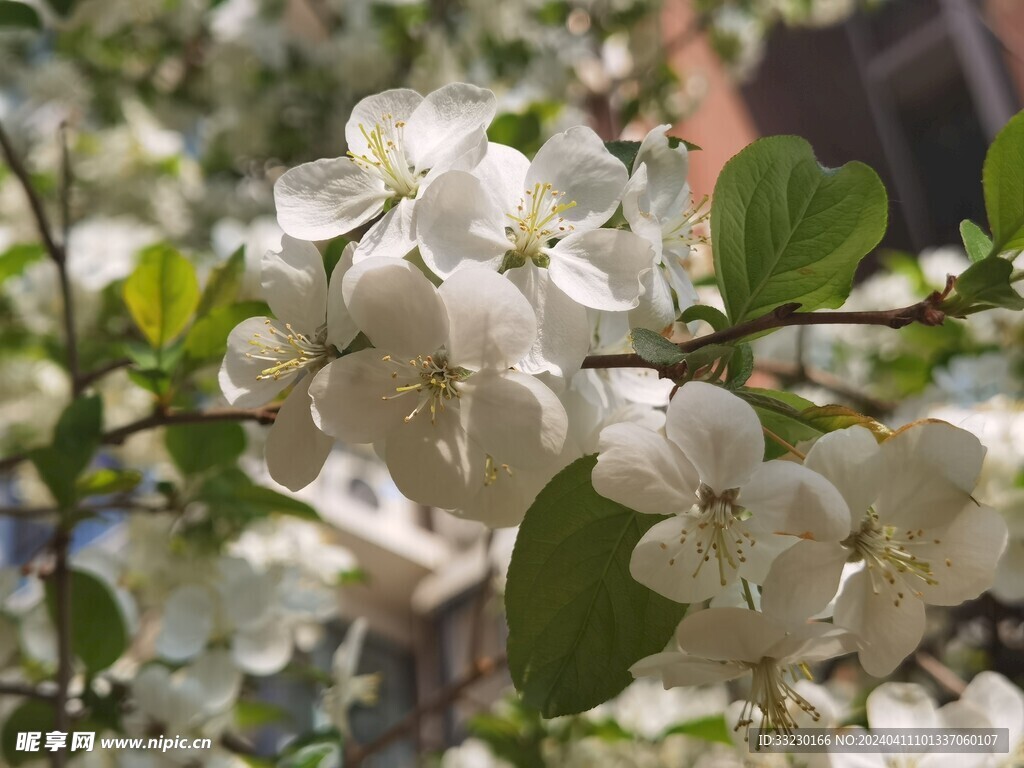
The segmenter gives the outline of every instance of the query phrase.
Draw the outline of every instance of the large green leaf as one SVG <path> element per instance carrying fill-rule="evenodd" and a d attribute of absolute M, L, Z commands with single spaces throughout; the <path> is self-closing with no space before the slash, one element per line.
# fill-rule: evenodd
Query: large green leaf
<path fill-rule="evenodd" d="M 251 317 L 269 315 L 269 308 L 264 302 L 248 301 L 218 307 L 199 319 L 189 330 L 184 342 L 184 350 L 190 361 L 196 365 L 218 362 L 222 359 L 226 351 L 227 337 L 232 329 L 240 322 Z"/>
<path fill-rule="evenodd" d="M 680 362 L 685 358 L 685 354 L 673 343 L 656 332 L 643 328 L 635 328 L 630 331 L 630 340 L 634 350 L 643 360 L 658 366 L 671 366 Z"/>
<path fill-rule="evenodd" d="M 199 287 L 194 268 L 188 259 L 168 245 L 156 245 L 142 251 L 137 269 L 126 279 L 123 289 L 123 296 L 133 319 L 145 337 L 155 349 L 163 349 L 185 329 L 199 301 Z"/>
<path fill-rule="evenodd" d="M 631 553 L 644 532 L 665 517 L 638 513 L 598 495 L 590 482 L 596 456 L 582 457 L 558 474 L 538 496 L 521 525 L 507 578 L 506 611 L 509 628 L 508 651 L 510 673 L 525 701 L 547 717 L 582 712 L 618 694 L 632 679 L 628 669 L 636 660 L 663 650 L 686 607 L 663 598 L 635 581 L 629 573 Z"/>
<path fill-rule="evenodd" d="M 117 661 L 126 649 L 129 638 L 124 614 L 112 590 L 103 580 L 88 572 L 75 569 L 70 574 L 70 602 L 71 606 L 70 631 L 72 652 L 83 664 L 89 673 L 95 673 L 107 668 Z M 55 625 L 57 608 L 55 587 L 52 579 L 46 582 L 46 599 L 51 618 Z"/>
<path fill-rule="evenodd" d="M 993 238 L 992 256 L 1008 250 L 1024 248 L 1024 111 L 1011 119 L 997 136 L 987 153 L 983 168 L 983 185 L 986 209 Z"/>
<path fill-rule="evenodd" d="M 55 428 L 51 445 L 32 451 L 30 457 L 40 476 L 61 507 L 70 507 L 77 498 L 76 479 L 89 464 L 100 443 L 102 431 L 102 402 L 99 396 L 77 398 L 63 412 Z"/>
<path fill-rule="evenodd" d="M 38 13 L 33 7 L 25 3 L 14 0 L 0 0 L 0 28 L 7 27 L 14 27 L 32 29 L 42 29 L 42 23 Z"/>
<path fill-rule="evenodd" d="M 196 311 L 198 316 L 202 317 L 215 308 L 227 305 L 235 301 L 244 276 L 245 266 L 245 245 L 238 248 L 227 260 L 212 270 L 204 288 Z"/>
<path fill-rule="evenodd" d="M 716 277 L 730 319 L 735 324 L 762 315 L 781 305 L 796 301 L 804 311 L 841 306 L 850 292 L 854 271 L 859 261 L 878 243 L 885 231 L 887 219 L 887 197 L 880 179 L 870 167 L 853 161 L 836 170 L 820 167 L 808 142 L 796 137 L 781 136 L 762 139 L 748 146 L 727 163 L 716 184 L 711 217 Z"/>
<path fill-rule="evenodd" d="M 45 251 L 40 244 L 16 244 L 0 254 L 0 285 L 9 278 L 19 275 L 31 264 L 45 257 Z"/>
<path fill-rule="evenodd" d="M 206 423 L 176 425 L 168 427 L 165 432 L 165 444 L 174 462 L 184 475 L 190 475 L 214 468 L 232 465 L 246 448 L 246 438 L 244 430 L 240 424 L 232 422 L 210 422 Z"/>

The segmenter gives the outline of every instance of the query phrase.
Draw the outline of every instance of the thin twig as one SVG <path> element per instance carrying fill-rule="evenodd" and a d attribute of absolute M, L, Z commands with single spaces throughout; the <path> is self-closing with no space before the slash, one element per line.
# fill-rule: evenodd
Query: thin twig
<path fill-rule="evenodd" d="M 111 511 L 142 512 L 156 514 L 175 510 L 165 505 L 157 505 L 147 504 L 131 498 L 116 498 L 100 504 L 81 504 L 74 507 L 73 512 L 90 514 Z M 57 507 L 38 507 L 0 506 L 0 517 L 10 517 L 38 521 L 51 516 L 58 516 L 68 511 Z"/>
<path fill-rule="evenodd" d="M 924 651 L 918 650 L 914 656 L 914 660 L 918 666 L 930 675 L 940 685 L 956 696 L 962 695 L 967 686 L 965 682 L 952 670 L 932 655 Z"/>
<path fill-rule="evenodd" d="M 59 527 L 54 536 L 55 566 L 52 578 L 55 590 L 56 616 L 56 631 L 58 651 L 57 688 L 54 700 L 54 730 L 68 733 L 70 722 L 67 706 L 69 688 L 73 670 L 73 661 L 71 645 L 71 574 L 68 561 L 70 534 L 65 528 Z M 66 762 L 66 755 L 62 749 L 53 753 L 51 764 L 56 768 L 63 768 Z"/>
<path fill-rule="evenodd" d="M 405 717 L 374 740 L 362 746 L 357 745 L 351 748 L 344 764 L 350 768 L 358 768 L 366 758 L 405 736 L 414 728 L 424 714 L 438 710 L 458 700 L 466 690 L 479 681 L 503 669 L 507 663 L 507 657 L 503 654 L 497 656 L 482 658 L 475 661 L 468 673 L 410 711 Z"/>
<path fill-rule="evenodd" d="M 27 198 L 41 238 L 48 253 L 55 262 L 60 263 L 64 261 L 64 247 L 54 239 L 49 219 L 44 206 L 33 185 L 30 177 L 24 165 L 15 151 L 12 142 L 0 123 L 0 146 L 7 164 L 19 182 Z"/>
<path fill-rule="evenodd" d="M 129 358 L 119 358 L 89 371 L 81 373 L 78 380 L 78 386 L 83 390 L 97 381 L 111 373 L 131 365 L 133 361 Z"/>
<path fill-rule="evenodd" d="M 100 437 L 100 443 L 108 445 L 120 445 L 133 434 L 155 428 L 172 425 L 234 421 L 254 421 L 261 424 L 272 424 L 275 420 L 279 407 L 277 404 L 260 408 L 249 409 L 231 408 L 222 408 L 206 410 L 161 411 L 105 433 Z M 0 471 L 8 470 L 31 458 L 27 452 L 0 459 Z"/>
<path fill-rule="evenodd" d="M 711 345 L 730 343 L 769 330 L 791 326 L 824 325 L 860 325 L 883 326 L 898 329 L 916 322 L 931 326 L 943 324 L 945 316 L 938 306 L 945 294 L 937 292 L 922 301 L 899 309 L 872 311 L 833 311 L 798 313 L 799 304 L 794 303 L 782 305 L 765 315 L 729 328 L 677 344 L 680 351 L 686 353 Z M 664 372 L 672 368 L 648 362 L 638 354 L 621 354 L 593 355 L 584 358 L 582 368 L 649 368 Z"/>
<path fill-rule="evenodd" d="M 24 698 L 30 698 L 45 701 L 53 701 L 55 697 L 55 693 L 42 690 L 38 687 L 30 684 L 7 682 L 5 683 L 0 683 L 0 697 L 5 696 L 16 696 Z"/>

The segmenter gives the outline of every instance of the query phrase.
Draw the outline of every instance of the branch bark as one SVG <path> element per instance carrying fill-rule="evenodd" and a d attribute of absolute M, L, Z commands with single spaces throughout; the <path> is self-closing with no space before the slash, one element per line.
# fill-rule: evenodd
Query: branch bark
<path fill-rule="evenodd" d="M 274 422 L 280 406 L 275 404 L 266 407 L 250 409 L 230 408 L 221 408 L 206 410 L 159 411 L 153 414 L 107 432 L 101 436 L 101 443 L 108 445 L 120 445 L 133 434 L 151 429 L 170 425 L 232 421 L 254 421 L 261 424 L 270 424 Z M 9 470 L 29 459 L 29 453 L 19 453 L 0 460 L 0 471 Z"/>
<path fill-rule="evenodd" d="M 688 353 L 710 345 L 730 343 L 769 330 L 791 326 L 828 325 L 860 325 L 883 326 L 898 329 L 916 322 L 932 326 L 942 324 L 946 316 L 938 307 L 944 294 L 936 292 L 922 301 L 902 308 L 873 311 L 834 311 L 798 313 L 799 304 L 794 303 L 782 305 L 765 315 L 710 334 L 676 344 L 681 352 Z M 648 362 L 635 353 L 621 354 L 591 355 L 584 359 L 582 368 L 649 368 L 667 373 L 675 366 L 667 367 Z"/>
<path fill-rule="evenodd" d="M 497 656 L 477 659 L 465 675 L 416 707 L 401 720 L 375 739 L 365 745 L 356 745 L 348 750 L 344 764 L 352 768 L 358 768 L 366 758 L 399 740 L 413 730 L 423 715 L 442 708 L 458 700 L 466 690 L 479 681 L 503 669 L 507 663 L 507 657 L 502 654 Z"/>

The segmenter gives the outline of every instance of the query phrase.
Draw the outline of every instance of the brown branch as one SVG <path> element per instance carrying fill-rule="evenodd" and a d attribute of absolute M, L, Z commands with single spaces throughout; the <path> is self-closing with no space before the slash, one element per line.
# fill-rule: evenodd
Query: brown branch
<path fill-rule="evenodd" d="M 232 421 L 254 421 L 261 424 L 270 424 L 275 421 L 279 406 L 275 404 L 261 408 L 248 409 L 232 408 L 222 408 L 206 410 L 161 411 L 105 433 L 100 438 L 101 444 L 112 445 L 120 445 L 133 434 L 155 428 L 172 425 Z M 27 452 L 0 459 L 0 471 L 8 470 L 31 458 Z"/>
<path fill-rule="evenodd" d="M 70 719 L 67 707 L 70 682 L 73 672 L 73 660 L 71 644 L 71 607 L 72 603 L 71 586 L 71 574 L 68 562 L 70 539 L 70 531 L 59 526 L 54 537 L 55 565 L 53 574 L 56 609 L 56 630 L 58 654 L 57 689 L 54 699 L 54 730 L 64 732 L 69 732 Z M 62 768 L 66 763 L 66 755 L 62 749 L 52 754 L 51 764 L 56 768 Z"/>
<path fill-rule="evenodd" d="M 926 672 L 940 685 L 951 693 L 957 696 L 962 695 L 966 687 L 966 683 L 952 670 L 932 655 L 924 651 L 917 651 L 914 656 L 914 660 L 918 666 Z"/>
<path fill-rule="evenodd" d="M 0 697 L 5 696 L 16 696 L 24 698 L 30 698 L 45 701 L 53 701 L 55 697 L 54 693 L 44 691 L 36 686 L 23 683 L 5 682 L 0 682 Z"/>
<path fill-rule="evenodd" d="M 680 351 L 686 353 L 711 345 L 726 344 L 766 331 L 790 326 L 827 325 L 859 325 L 882 326 L 898 329 L 916 322 L 930 326 L 942 324 L 945 316 L 938 306 L 945 294 L 936 292 L 923 301 L 899 309 L 872 311 L 837 311 L 798 313 L 799 304 L 793 303 L 782 305 L 765 315 L 710 334 L 677 344 Z M 664 376 L 676 366 L 662 366 L 646 361 L 639 354 L 621 354 L 591 355 L 584 359 L 581 368 L 648 368 L 661 371 Z"/>
<path fill-rule="evenodd" d="M 131 365 L 133 361 L 129 358 L 120 358 L 109 362 L 96 368 L 81 374 L 78 379 L 78 386 L 83 390 L 112 372 L 125 368 Z"/>
<path fill-rule="evenodd" d="M 378 737 L 365 745 L 353 745 L 349 750 L 344 764 L 350 768 L 358 768 L 366 758 L 405 736 L 416 727 L 423 715 L 440 709 L 458 700 L 466 690 L 479 681 L 505 668 L 508 659 L 504 653 L 497 656 L 477 659 L 466 674 L 420 704 L 402 719 Z"/>
<path fill-rule="evenodd" d="M 64 247 L 54 239 L 49 219 L 44 206 L 33 185 L 28 172 L 18 156 L 8 135 L 0 123 L 0 145 L 6 162 L 20 184 L 27 198 L 41 238 L 48 253 L 56 263 L 61 264 L 64 260 Z"/>

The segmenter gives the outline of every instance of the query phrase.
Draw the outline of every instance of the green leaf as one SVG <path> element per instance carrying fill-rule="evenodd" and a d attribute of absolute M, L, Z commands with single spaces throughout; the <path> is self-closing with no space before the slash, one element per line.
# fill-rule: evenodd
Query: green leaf
<path fill-rule="evenodd" d="M 723 715 L 713 715 L 679 724 L 668 729 L 662 734 L 662 737 L 673 735 L 686 735 L 713 742 L 718 742 L 731 745 L 733 742 L 731 736 L 731 729 Z"/>
<path fill-rule="evenodd" d="M 230 304 L 235 301 L 244 276 L 245 266 L 245 246 L 242 245 L 223 263 L 214 268 L 211 272 L 196 309 L 197 316 L 201 317 L 206 315 L 213 309 Z"/>
<path fill-rule="evenodd" d="M 18 244 L 9 248 L 0 255 L 0 285 L 9 278 L 22 274 L 27 266 L 45 257 L 45 249 L 40 244 Z"/>
<path fill-rule="evenodd" d="M 893 431 L 876 420 L 847 407 L 838 405 L 828 405 L 824 406 L 813 406 L 803 409 L 800 413 L 800 418 L 808 425 L 816 429 L 822 433 L 826 433 L 854 426 L 863 426 L 872 431 L 879 442 L 891 436 Z"/>
<path fill-rule="evenodd" d="M 133 490 L 142 480 L 142 474 L 133 470 L 117 470 L 105 468 L 90 473 L 80 478 L 76 484 L 76 494 L 78 498 L 86 498 L 90 496 L 124 493 Z"/>
<path fill-rule="evenodd" d="M 684 355 L 684 359 L 687 365 L 687 373 L 692 376 L 701 369 L 715 364 L 720 361 L 729 362 L 736 350 L 734 346 L 724 345 L 707 345 Z"/>
<path fill-rule="evenodd" d="M 753 373 L 755 360 L 752 346 L 748 344 L 739 344 L 736 348 L 736 352 L 729 362 L 728 377 L 725 385 L 730 389 L 736 389 L 744 385 Z"/>
<path fill-rule="evenodd" d="M 633 328 L 630 333 L 630 337 L 633 348 L 638 355 L 647 362 L 660 366 L 670 366 L 681 362 L 686 355 L 674 344 L 656 332 L 643 328 Z"/>
<path fill-rule="evenodd" d="M 202 486 L 197 496 L 198 499 L 209 503 L 217 510 L 217 514 L 230 514 L 239 515 L 246 519 L 254 519 L 274 513 L 284 514 L 313 521 L 319 521 L 319 517 L 311 506 L 297 499 L 254 484 L 246 474 L 237 468 L 233 467 L 210 476 Z"/>
<path fill-rule="evenodd" d="M 30 761 L 38 761 L 41 752 L 20 751 L 16 750 L 18 733 L 34 732 L 44 734 L 54 729 L 55 716 L 52 704 L 41 700 L 26 700 L 9 714 L 0 731 L 0 750 L 7 766 L 17 766 Z M 40 736 L 40 750 L 45 742 L 45 736 Z"/>
<path fill-rule="evenodd" d="M 818 437 L 822 432 L 813 426 L 804 422 L 800 415 L 802 410 L 814 406 L 811 402 L 791 393 L 778 391 L 746 388 L 737 390 L 736 394 L 748 402 L 754 409 L 763 426 L 793 446 L 802 441 Z M 787 453 L 787 449 L 765 434 L 765 460 L 781 457 Z"/>
<path fill-rule="evenodd" d="M 24 3 L 11 0 L 0 0 L 0 27 L 11 27 L 33 29 L 42 29 L 41 19 L 35 9 Z"/>
<path fill-rule="evenodd" d="M 70 631 L 72 652 L 83 664 L 90 675 L 106 669 L 119 659 L 126 649 L 129 637 L 123 612 L 111 588 L 102 580 L 89 572 L 73 569 L 70 575 Z M 46 582 L 46 600 L 51 619 L 55 624 L 57 610 L 55 586 L 52 579 Z"/>
<path fill-rule="evenodd" d="M 996 137 L 988 151 L 983 165 L 983 188 L 987 214 L 994 241 L 990 254 L 997 255 L 1006 251 L 1024 248 L 1024 111 L 1012 118 Z"/>
<path fill-rule="evenodd" d="M 580 712 L 592 708 L 620 692 L 633 679 L 627 669 L 639 659 L 662 650 L 685 611 L 685 606 L 665 599 L 636 582 L 628 572 L 632 550 L 645 532 L 665 517 L 640 514 L 598 495 L 590 482 L 596 456 L 586 456 L 566 467 L 541 491 L 520 527 L 509 571 L 506 592 L 509 669 L 524 700 L 547 717 Z"/>
<path fill-rule="evenodd" d="M 680 319 L 685 323 L 690 323 L 696 321 L 702 321 L 706 323 L 715 331 L 722 331 L 729 327 L 730 324 L 727 317 L 717 308 L 707 305 L 696 304 L 687 308 L 681 315 Z"/>
<path fill-rule="evenodd" d="M 966 219 L 960 223 L 960 231 L 965 250 L 971 262 L 979 262 L 989 255 L 992 249 L 992 241 L 978 225 Z"/>
<path fill-rule="evenodd" d="M 641 145 L 640 141 L 630 141 L 618 140 L 605 142 L 605 146 L 609 152 L 623 163 L 631 173 Z M 675 149 L 681 145 L 686 147 L 688 151 L 701 150 L 697 145 L 679 138 L 669 136 L 668 140 L 670 148 Z"/>
<path fill-rule="evenodd" d="M 185 352 L 194 364 L 205 364 L 220 361 L 226 352 L 227 338 L 231 330 L 245 319 L 256 316 L 266 316 L 270 314 L 269 307 L 263 302 L 249 301 L 216 308 L 207 315 L 199 319 L 191 328 L 185 338 L 184 345 Z"/>
<path fill-rule="evenodd" d="M 154 349 L 163 349 L 185 329 L 199 301 L 199 287 L 194 268 L 187 258 L 168 245 L 156 245 L 146 249 L 141 253 L 138 266 L 124 283 L 123 296 L 133 320 Z"/>
<path fill-rule="evenodd" d="M 175 425 L 167 427 L 165 431 L 165 444 L 175 464 L 184 475 L 191 475 L 215 468 L 233 465 L 245 449 L 247 440 L 244 429 L 240 424 L 231 422 L 210 422 L 204 423 Z"/>
<path fill-rule="evenodd" d="M 341 750 L 337 743 L 325 742 L 306 746 L 281 760 L 278 764 L 280 768 L 339 768 L 341 764 Z"/>
<path fill-rule="evenodd" d="M 783 304 L 798 302 L 804 311 L 840 307 L 850 293 L 854 271 L 859 261 L 879 242 L 887 226 L 887 196 L 875 171 L 856 161 L 837 169 L 825 169 L 817 163 L 809 143 L 797 137 L 781 136 L 757 140 L 730 160 L 720 174 L 713 197 L 711 221 L 716 278 L 732 323 L 739 323 L 762 315 Z"/>
<path fill-rule="evenodd" d="M 244 699 L 237 702 L 234 709 L 234 720 L 237 727 L 244 731 L 258 728 L 275 723 L 288 723 L 293 721 L 292 714 L 284 707 L 267 702 L 258 700 Z"/>
<path fill-rule="evenodd" d="M 31 452 L 30 457 L 41 477 L 59 505 L 64 508 L 72 506 L 77 498 L 76 480 L 83 470 L 88 466 L 100 443 L 102 432 L 102 401 L 98 395 L 75 399 L 63 412 L 55 428 L 51 445 Z"/>
<path fill-rule="evenodd" d="M 987 309 L 998 307 L 1014 310 L 1024 309 L 1024 299 L 1012 286 L 1013 265 L 1011 261 L 995 256 L 989 256 L 969 266 L 956 280 L 954 294 L 946 299 L 940 306 L 941 310 L 953 316 L 963 316 Z"/>

